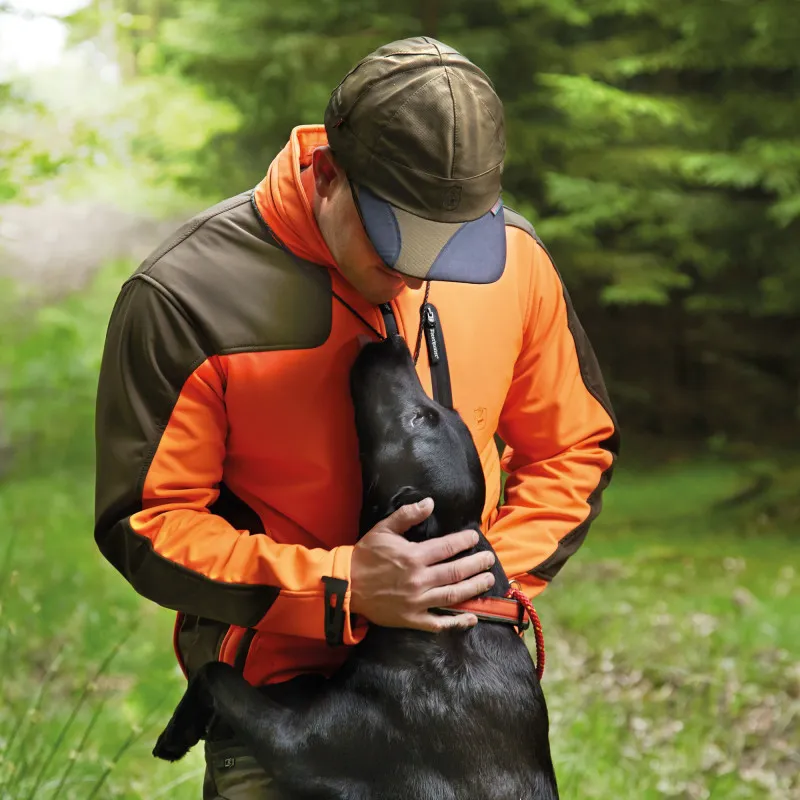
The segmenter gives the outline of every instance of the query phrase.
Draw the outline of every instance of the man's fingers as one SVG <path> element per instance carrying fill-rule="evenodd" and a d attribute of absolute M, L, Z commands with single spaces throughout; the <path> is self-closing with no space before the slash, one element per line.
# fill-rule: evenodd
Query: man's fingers
<path fill-rule="evenodd" d="M 453 585 L 436 587 L 424 593 L 420 599 L 426 608 L 439 607 L 448 607 L 476 597 L 491 588 L 494 583 L 494 577 L 491 573 L 485 572 Z"/>
<path fill-rule="evenodd" d="M 412 527 L 422 522 L 429 517 L 433 510 L 434 502 L 431 498 L 426 498 L 418 502 L 402 506 L 383 521 L 382 526 L 395 533 L 403 534 Z"/>
<path fill-rule="evenodd" d="M 471 530 L 465 530 L 423 542 L 418 545 L 418 552 L 421 557 L 422 563 L 428 566 L 442 562 L 474 546 L 479 540 L 478 532 Z"/>
<path fill-rule="evenodd" d="M 430 613 L 426 613 L 411 622 L 416 629 L 435 633 L 450 629 L 463 630 L 473 627 L 477 624 L 478 620 L 474 614 L 467 613 L 455 615 L 439 615 Z"/>
<path fill-rule="evenodd" d="M 495 562 L 495 555 L 490 552 L 480 552 L 460 558 L 454 561 L 434 565 L 428 568 L 425 572 L 424 589 L 459 583 L 464 580 L 491 568 Z"/>

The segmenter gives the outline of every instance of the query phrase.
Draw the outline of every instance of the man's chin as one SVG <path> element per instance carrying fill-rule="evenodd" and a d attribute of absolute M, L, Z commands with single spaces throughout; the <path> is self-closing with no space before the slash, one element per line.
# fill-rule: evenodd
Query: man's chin
<path fill-rule="evenodd" d="M 378 305 L 388 303 L 396 298 L 406 288 L 406 284 L 403 281 L 399 286 L 391 290 L 387 289 L 382 291 L 368 292 L 362 292 L 362 296 L 364 296 L 367 301 L 374 305 Z"/>

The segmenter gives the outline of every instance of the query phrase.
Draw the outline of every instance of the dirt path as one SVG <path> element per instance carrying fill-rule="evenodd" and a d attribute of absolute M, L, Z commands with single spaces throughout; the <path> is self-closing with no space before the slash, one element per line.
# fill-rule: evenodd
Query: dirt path
<path fill-rule="evenodd" d="M 87 202 L 68 203 L 58 199 L 49 199 L 37 205 L 0 205 L 0 322 L 14 326 L 43 304 L 60 298 L 85 286 L 99 268 L 115 258 L 130 258 L 139 263 L 191 213 L 179 219 L 161 220 L 133 213 L 107 204 Z M 3 413 L 4 402 L 9 402 L 0 384 L 0 481 L 11 464 L 13 452 Z"/>
<path fill-rule="evenodd" d="M 180 224 L 181 219 L 157 220 L 109 205 L 87 202 L 68 203 L 57 199 L 50 199 L 40 204 L 31 206 L 15 205 L 0 206 L 0 281 L 11 279 L 27 295 L 31 294 L 40 302 L 80 289 L 100 266 L 112 259 L 126 257 L 141 260 L 163 239 Z"/>

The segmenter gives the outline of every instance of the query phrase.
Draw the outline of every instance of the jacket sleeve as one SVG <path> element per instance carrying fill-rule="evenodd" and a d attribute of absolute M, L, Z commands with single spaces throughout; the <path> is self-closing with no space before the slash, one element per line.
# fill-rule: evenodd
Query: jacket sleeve
<path fill-rule="evenodd" d="M 351 547 L 310 549 L 298 545 L 278 544 L 267 534 L 238 529 L 208 509 L 220 495 L 227 429 L 224 396 L 224 375 L 209 345 L 205 349 L 191 318 L 166 289 L 147 275 L 137 275 L 123 287 L 110 319 L 99 378 L 96 420 L 96 482 L 95 539 L 102 553 L 139 593 L 164 607 L 235 625 L 327 640 L 332 644 L 353 644 L 364 636 L 365 625 L 352 625 L 349 612 Z M 267 613 L 280 597 L 278 613 Z"/>
<path fill-rule="evenodd" d="M 501 413 L 498 433 L 507 446 L 500 461 L 507 474 L 504 499 L 487 534 L 508 574 L 531 598 L 542 591 L 584 540 L 590 525 L 601 510 L 601 495 L 610 481 L 619 446 L 617 426 L 597 360 L 559 275 L 544 248 L 537 242 L 532 246 L 531 281 L 523 339 L 507 398 Z"/>

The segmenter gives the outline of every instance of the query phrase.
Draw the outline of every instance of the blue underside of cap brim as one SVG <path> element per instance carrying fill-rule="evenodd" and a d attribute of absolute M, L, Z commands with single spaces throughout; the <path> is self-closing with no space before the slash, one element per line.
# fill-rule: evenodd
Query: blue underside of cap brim
<path fill-rule="evenodd" d="M 506 243 L 505 222 L 502 203 L 498 202 L 494 208 L 476 220 L 464 223 L 453 232 L 427 269 L 422 279 L 471 283 L 492 283 L 500 278 L 504 270 L 506 258 Z M 400 226 L 393 206 L 375 195 L 363 186 L 358 186 L 359 204 L 367 233 L 374 247 L 386 265 L 393 268 L 402 260 L 403 244 Z M 426 224 L 434 226 L 439 223 L 426 220 Z"/>

